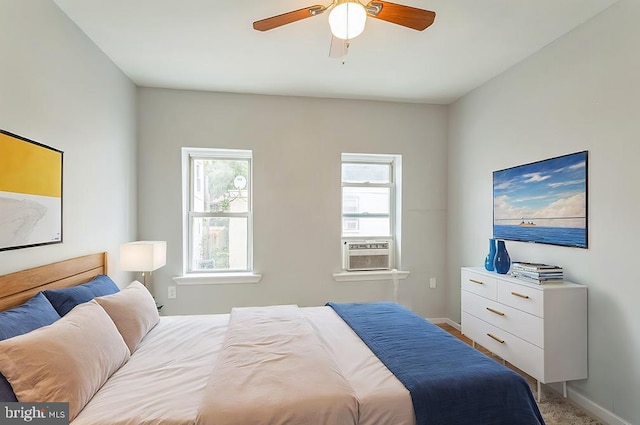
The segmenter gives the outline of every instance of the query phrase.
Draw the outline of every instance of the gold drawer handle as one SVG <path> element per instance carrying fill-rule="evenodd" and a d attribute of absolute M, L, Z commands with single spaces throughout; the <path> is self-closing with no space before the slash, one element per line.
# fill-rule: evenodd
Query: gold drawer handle
<path fill-rule="evenodd" d="M 493 313 L 501 316 L 505 316 L 505 313 L 498 311 L 488 307 L 486 307 L 486 311 L 487 310 Z"/>
<path fill-rule="evenodd" d="M 497 337 L 489 333 L 487 333 L 487 337 L 488 336 L 498 342 L 502 344 L 504 344 L 505 341 L 500 339 Z"/>
<path fill-rule="evenodd" d="M 469 281 L 477 284 L 483 285 L 484 283 L 481 281 L 476 280 L 472 279 L 469 279 Z"/>
<path fill-rule="evenodd" d="M 519 297 L 524 299 L 528 299 L 531 298 L 527 295 L 525 295 L 515 292 L 511 292 L 511 294 L 517 297 Z"/>

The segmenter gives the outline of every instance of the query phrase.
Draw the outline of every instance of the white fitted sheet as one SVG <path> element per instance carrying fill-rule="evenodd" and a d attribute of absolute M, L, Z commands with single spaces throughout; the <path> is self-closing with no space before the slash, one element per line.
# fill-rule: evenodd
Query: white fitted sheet
<path fill-rule="evenodd" d="M 205 391 L 225 338 L 229 322 L 229 314 L 194 316 L 170 316 L 162 317 L 159 324 L 147 334 L 128 362 L 112 376 L 74 420 L 72 425 L 194 425 L 202 404 L 207 403 L 202 397 L 216 397 L 215 393 Z M 301 309 L 302 314 L 317 333 L 321 342 L 353 390 L 358 402 L 357 424 L 365 425 L 383 424 L 414 425 L 415 421 L 409 392 L 378 359 L 330 307 L 309 307 Z"/>
<path fill-rule="evenodd" d="M 174 316 L 162 317 L 160 321 L 144 338 L 137 349 L 126 364 L 117 371 L 94 396 L 72 423 L 76 425 L 145 425 L 149 424 L 178 425 L 194 425 L 204 389 L 207 383 L 226 332 L 230 315 L 220 315 L 190 316 Z"/>

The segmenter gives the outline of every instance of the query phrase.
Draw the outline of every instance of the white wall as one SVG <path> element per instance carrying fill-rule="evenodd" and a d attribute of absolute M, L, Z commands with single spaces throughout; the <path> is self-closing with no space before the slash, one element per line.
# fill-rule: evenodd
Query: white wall
<path fill-rule="evenodd" d="M 139 90 L 139 238 L 168 240 L 167 266 L 153 273 L 156 297 L 164 302 L 166 314 L 183 313 L 228 312 L 232 306 L 295 303 L 302 305 L 321 305 L 328 301 L 392 300 L 391 282 L 346 283 L 334 281 L 331 274 L 341 269 L 340 242 L 340 162 L 342 152 L 403 154 L 404 192 L 402 268 L 411 271 L 410 277 L 401 282 L 400 301 L 422 315 L 444 317 L 446 310 L 444 286 L 428 290 L 429 276 L 443 281 L 446 231 L 446 146 L 447 114 L 446 107 L 375 102 L 211 93 L 143 88 Z M 166 300 L 167 287 L 182 270 L 181 196 L 180 151 L 181 146 L 252 149 L 254 180 L 254 262 L 256 271 L 264 275 L 259 284 L 191 286 L 179 286 L 177 300 Z"/>
<path fill-rule="evenodd" d="M 121 283 L 130 276 L 118 272 L 118 245 L 134 238 L 136 232 L 135 139 L 136 133 L 135 86 L 50 0 L 1 0 L 0 8 L 0 128 L 64 151 L 63 188 L 63 244 L 0 252 L 0 274 L 100 251 L 109 251 L 110 274 Z"/>
<path fill-rule="evenodd" d="M 623 0 L 608 10 L 452 105 L 450 113 L 448 240 L 448 275 L 451 283 L 449 300 L 450 318 L 460 319 L 459 267 L 482 264 L 492 232 L 492 171 L 585 149 L 589 151 L 589 250 L 512 242 L 506 242 L 512 259 L 556 263 L 565 267 L 567 278 L 589 286 L 589 379 L 571 384 L 572 388 L 602 407 L 634 424 L 640 423 L 640 311 L 640 279 L 635 269 L 640 235 L 639 145 L 640 123 L 640 56 L 638 52 L 640 3 L 629 0 Z"/>

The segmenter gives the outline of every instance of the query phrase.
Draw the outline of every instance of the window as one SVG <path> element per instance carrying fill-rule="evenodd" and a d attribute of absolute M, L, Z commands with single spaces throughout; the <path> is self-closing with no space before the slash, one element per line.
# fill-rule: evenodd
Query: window
<path fill-rule="evenodd" d="M 353 240 L 390 240 L 394 242 L 395 264 L 398 264 L 399 254 L 400 218 L 395 211 L 401 211 L 401 188 L 400 184 L 401 168 L 401 155 L 391 155 L 353 154 L 346 153 L 342 155 L 342 242 Z"/>
<path fill-rule="evenodd" d="M 243 272 L 252 271 L 252 227 L 251 166 L 252 152 L 247 150 L 205 149 L 183 148 L 184 214 L 184 274 L 195 273 Z"/>

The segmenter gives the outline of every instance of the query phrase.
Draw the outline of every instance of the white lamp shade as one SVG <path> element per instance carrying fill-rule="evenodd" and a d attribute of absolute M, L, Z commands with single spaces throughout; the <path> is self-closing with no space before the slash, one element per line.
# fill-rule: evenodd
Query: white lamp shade
<path fill-rule="evenodd" d="M 363 5 L 356 1 L 348 1 L 337 5 L 331 10 L 329 17 L 329 24 L 333 35 L 338 38 L 345 40 L 352 39 L 358 36 L 364 31 L 367 13 Z"/>
<path fill-rule="evenodd" d="M 149 272 L 158 269 L 166 264 L 166 241 L 137 241 L 120 245 L 120 259 L 121 269 L 124 271 Z"/>

